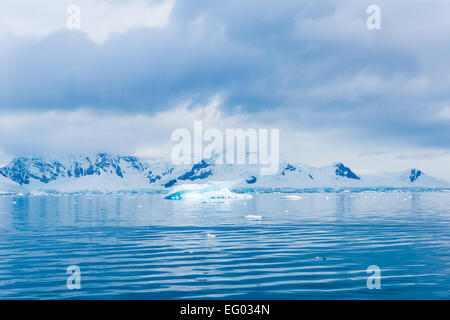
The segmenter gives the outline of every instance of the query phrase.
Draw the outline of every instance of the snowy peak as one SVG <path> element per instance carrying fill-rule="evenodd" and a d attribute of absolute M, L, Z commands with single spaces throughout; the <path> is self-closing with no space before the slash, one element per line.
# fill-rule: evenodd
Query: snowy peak
<path fill-rule="evenodd" d="M 191 169 L 182 175 L 177 178 L 180 180 L 187 180 L 194 181 L 200 179 L 204 179 L 212 175 L 213 164 L 204 160 L 202 160 L 202 161 L 198 163 L 193 165 Z"/>
<path fill-rule="evenodd" d="M 298 163 L 282 161 L 278 173 L 270 176 L 261 176 L 258 165 L 243 165 L 217 164 L 215 158 L 202 160 L 192 165 L 175 165 L 163 162 L 152 163 L 143 161 L 133 156 L 117 156 L 106 153 L 100 153 L 92 156 L 73 156 L 55 159 L 50 159 L 39 157 L 22 157 L 13 159 L 9 164 L 4 167 L 0 168 L 0 194 L 9 193 L 19 190 L 24 193 L 75 192 L 96 191 L 101 192 L 134 191 L 159 191 L 189 183 L 193 184 L 218 181 L 232 181 L 239 182 L 237 188 L 290 190 L 319 189 L 325 189 L 330 190 L 348 188 L 370 188 L 374 189 L 385 188 L 448 188 L 450 185 L 445 181 L 432 177 L 417 169 L 411 169 L 399 175 L 383 175 L 363 176 L 356 173 L 349 167 L 340 162 L 324 167 L 313 167 Z"/>
<path fill-rule="evenodd" d="M 446 181 L 433 177 L 427 174 L 420 170 L 416 169 L 410 169 L 401 175 L 400 179 L 402 183 L 410 186 L 419 187 L 426 187 L 430 186 L 439 187 L 447 187 L 450 185 Z"/>
<path fill-rule="evenodd" d="M 307 169 L 302 166 L 302 165 L 298 164 L 282 163 L 281 167 L 283 168 L 279 174 L 286 177 L 287 178 L 296 178 L 301 179 L 314 180 L 314 178 L 310 169 L 311 168 Z"/>
<path fill-rule="evenodd" d="M 360 177 L 355 174 L 352 170 L 341 163 L 337 163 L 334 165 L 336 169 L 334 173 L 338 176 L 344 177 L 350 179 L 360 180 Z"/>
<path fill-rule="evenodd" d="M 27 185 L 34 181 L 46 183 L 62 178 L 79 178 L 85 176 L 92 176 L 106 174 L 111 174 L 123 178 L 124 174 L 127 170 L 133 170 L 143 174 L 148 167 L 140 162 L 136 157 L 130 156 L 114 156 L 104 153 L 99 153 L 93 157 L 85 156 L 69 157 L 58 160 L 54 160 L 36 157 L 22 157 L 13 159 L 6 167 L 0 168 L 0 174 L 21 185 Z M 149 179 L 153 178 L 150 171 L 148 173 Z"/>
<path fill-rule="evenodd" d="M 284 175 L 285 175 L 290 172 L 294 172 L 297 171 L 297 168 L 290 164 L 287 164 L 282 170 L 281 174 Z M 298 173 L 299 172 L 302 170 L 298 169 Z"/>
<path fill-rule="evenodd" d="M 418 179 L 418 178 L 422 176 L 422 171 L 415 169 L 411 169 L 410 171 L 409 178 L 412 184 L 413 183 Z"/>

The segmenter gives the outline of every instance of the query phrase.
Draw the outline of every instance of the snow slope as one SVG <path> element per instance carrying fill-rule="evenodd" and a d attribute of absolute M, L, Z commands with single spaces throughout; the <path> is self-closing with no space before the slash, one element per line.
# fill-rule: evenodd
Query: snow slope
<path fill-rule="evenodd" d="M 318 189 L 355 189 L 424 188 L 429 189 L 450 188 L 450 184 L 442 180 L 430 176 L 418 169 L 411 169 L 400 174 L 360 175 L 347 166 L 338 162 L 329 166 L 317 168 L 302 164 L 282 161 L 278 173 L 270 176 L 259 176 L 260 171 L 258 165 L 239 165 L 217 164 L 214 159 L 205 159 L 193 165 L 176 165 L 166 162 L 146 162 L 132 156 L 116 156 L 104 153 L 91 156 L 74 156 L 56 159 L 50 159 L 39 157 L 23 157 L 14 159 L 7 165 L 0 169 L 0 194 L 22 192 L 35 194 L 52 193 L 99 192 L 103 193 L 120 192 L 159 192 L 169 190 L 177 186 L 188 184 L 201 184 L 217 181 L 240 181 L 234 189 L 273 190 L 280 191 Z"/>
<path fill-rule="evenodd" d="M 9 179 L 0 174 L 0 195 L 11 194 L 15 194 L 20 192 L 20 185 Z"/>

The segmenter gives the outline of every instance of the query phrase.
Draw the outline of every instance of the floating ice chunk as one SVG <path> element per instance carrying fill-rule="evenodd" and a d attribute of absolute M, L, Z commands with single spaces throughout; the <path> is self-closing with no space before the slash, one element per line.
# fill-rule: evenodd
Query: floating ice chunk
<path fill-rule="evenodd" d="M 260 215 L 248 215 L 244 217 L 246 218 L 244 219 L 251 220 L 262 220 L 262 216 Z"/>
<path fill-rule="evenodd" d="M 208 233 L 207 236 L 209 239 L 212 239 L 216 237 L 214 234 Z"/>
<path fill-rule="evenodd" d="M 231 189 L 238 183 L 235 181 L 220 181 L 215 182 L 209 182 L 205 184 L 185 184 L 174 187 L 164 199 L 177 200 L 203 200 L 201 201 L 210 200 L 235 199 L 251 199 L 253 196 L 246 194 L 241 194 L 232 192 Z"/>
<path fill-rule="evenodd" d="M 317 256 L 316 255 L 315 260 L 321 260 L 326 261 L 326 258 L 325 257 Z"/>
<path fill-rule="evenodd" d="M 285 199 L 292 200 L 299 200 L 303 199 L 303 197 L 298 195 L 288 195 L 284 197 Z"/>
<path fill-rule="evenodd" d="M 18 202 L 14 201 L 13 200 L 12 204 L 16 204 Z"/>
<path fill-rule="evenodd" d="M 142 205 L 138 205 L 138 208 L 142 208 L 143 206 Z"/>

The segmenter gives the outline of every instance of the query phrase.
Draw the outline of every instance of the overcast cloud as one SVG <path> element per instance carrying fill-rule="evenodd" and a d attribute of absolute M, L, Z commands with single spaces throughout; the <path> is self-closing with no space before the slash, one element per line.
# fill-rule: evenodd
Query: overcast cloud
<path fill-rule="evenodd" d="M 281 156 L 313 164 L 345 159 L 361 170 L 382 170 L 380 162 L 384 155 L 384 165 L 395 169 L 403 165 L 405 169 L 418 163 L 436 175 L 450 179 L 449 159 L 450 145 L 450 61 L 447 56 L 450 51 L 450 2 L 445 0 L 376 0 L 381 9 L 382 30 L 371 31 L 366 28 L 366 8 L 373 2 L 340 0 L 318 1 L 270 1 L 266 0 L 192 1 L 77 1 L 82 11 L 82 31 L 66 30 L 66 7 L 74 1 L 8 1 L 0 0 L 0 159 L 20 154 L 48 154 L 105 151 L 163 156 L 172 130 L 181 126 L 189 128 L 194 120 L 203 119 L 212 102 L 216 100 L 213 125 L 220 128 L 229 123 L 232 127 L 278 127 L 282 129 Z"/>

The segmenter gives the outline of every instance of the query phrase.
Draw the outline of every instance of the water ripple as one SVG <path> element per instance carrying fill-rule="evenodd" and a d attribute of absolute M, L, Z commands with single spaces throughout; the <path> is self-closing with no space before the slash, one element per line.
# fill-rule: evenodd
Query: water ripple
<path fill-rule="evenodd" d="M 327 201 L 320 195 L 311 195 L 299 202 L 266 195 L 257 195 L 243 207 L 239 202 L 222 205 L 184 206 L 177 202 L 163 201 L 159 195 L 150 195 L 127 198 L 102 196 L 86 198 L 76 196 L 77 207 L 86 209 L 81 211 L 74 207 L 75 199 L 40 197 L 15 199 L 0 197 L 0 298 L 11 299 L 99 298 L 152 299 L 176 298 L 203 299 L 337 299 L 422 298 L 449 299 L 450 243 L 450 195 L 442 193 L 424 193 L 410 201 L 398 201 L 405 198 L 395 194 L 367 194 L 331 195 Z M 75 264 L 82 269 L 82 290 L 68 290 L 66 286 L 66 267 Z M 369 265 L 378 265 L 381 269 L 381 290 L 369 290 L 366 285 L 368 275 L 366 270 Z M 252 221 L 246 219 L 248 215 L 262 216 L 262 220 Z M 10 206 L 14 200 L 21 206 Z"/>

